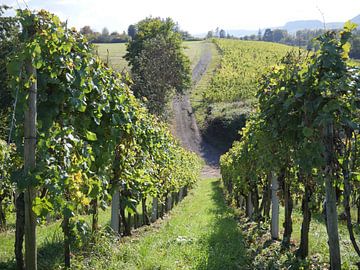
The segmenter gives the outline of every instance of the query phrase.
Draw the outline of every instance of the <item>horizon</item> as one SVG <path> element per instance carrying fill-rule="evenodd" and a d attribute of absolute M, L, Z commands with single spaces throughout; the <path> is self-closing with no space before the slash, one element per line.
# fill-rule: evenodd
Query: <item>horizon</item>
<path fill-rule="evenodd" d="M 161 0 L 149 1 L 139 0 L 131 2 L 121 3 L 115 0 L 105 0 L 101 1 L 91 0 L 54 0 L 44 2 L 40 0 L 3 0 L 3 4 L 18 8 L 23 8 L 27 6 L 32 10 L 46 9 L 60 17 L 63 21 L 68 20 L 68 24 L 79 29 L 87 24 L 94 30 L 100 32 L 105 26 L 111 32 L 115 31 L 120 32 L 127 31 L 128 26 L 150 16 L 164 18 L 169 17 L 179 24 L 181 29 L 187 31 L 193 35 L 203 34 L 218 27 L 226 31 L 239 30 L 255 31 L 259 29 L 283 27 L 287 22 L 301 20 L 318 20 L 328 22 L 344 22 L 353 18 L 360 14 L 360 1 L 343 0 L 341 6 L 334 1 L 318 0 L 303 0 L 300 6 L 285 0 L 276 0 L 272 1 L 256 0 L 244 3 L 234 0 L 223 0 L 220 5 L 215 5 L 213 1 L 196 1 L 184 0 L 179 7 L 170 6 L 168 1 Z"/>

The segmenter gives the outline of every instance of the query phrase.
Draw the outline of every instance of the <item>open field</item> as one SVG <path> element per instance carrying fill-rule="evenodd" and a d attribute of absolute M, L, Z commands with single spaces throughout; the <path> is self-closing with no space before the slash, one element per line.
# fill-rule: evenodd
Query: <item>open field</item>
<path fill-rule="evenodd" d="M 96 51 L 101 59 L 108 64 L 117 71 L 121 72 L 124 69 L 128 69 L 128 65 L 126 59 L 125 61 L 124 56 L 126 53 L 126 43 L 103 43 L 101 44 L 95 44 Z"/>
<path fill-rule="evenodd" d="M 191 65 L 191 70 L 193 70 L 195 66 L 198 62 L 200 58 L 200 56 L 204 49 L 204 44 L 207 42 L 205 41 L 186 41 L 182 43 L 185 49 L 184 51 L 185 53 L 188 57 L 190 61 Z"/>
<path fill-rule="evenodd" d="M 94 44 L 97 52 L 101 59 L 107 63 L 117 71 L 121 71 L 124 69 L 128 70 L 129 69 L 127 61 L 123 58 L 126 53 L 126 43 L 103 43 L 101 44 Z M 188 56 L 191 63 L 191 69 L 193 69 L 200 57 L 201 52 L 203 47 L 203 41 L 188 41 L 183 43 L 184 47 L 184 53 Z"/>

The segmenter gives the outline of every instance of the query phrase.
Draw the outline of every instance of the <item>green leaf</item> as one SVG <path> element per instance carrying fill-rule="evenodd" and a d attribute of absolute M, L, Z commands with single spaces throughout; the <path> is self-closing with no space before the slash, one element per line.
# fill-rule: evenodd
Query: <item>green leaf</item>
<path fill-rule="evenodd" d="M 87 107 L 85 105 L 81 105 L 79 106 L 78 106 L 77 110 L 80 112 L 85 112 Z"/>
<path fill-rule="evenodd" d="M 324 106 L 323 111 L 328 112 L 332 112 L 338 110 L 340 106 L 338 100 L 333 100 L 335 99 L 331 100 Z"/>
<path fill-rule="evenodd" d="M 40 56 L 41 54 L 41 48 L 39 44 L 37 43 L 35 43 L 33 47 L 32 57 L 33 55 L 33 57 Z"/>
<path fill-rule="evenodd" d="M 89 141 L 97 141 L 97 135 L 94 133 L 90 131 L 86 131 L 86 139 Z"/>
<path fill-rule="evenodd" d="M 70 204 L 67 204 L 63 210 L 63 213 L 64 217 L 70 218 L 74 216 L 75 216 L 74 210 L 75 210 L 74 206 Z"/>
<path fill-rule="evenodd" d="M 36 69 L 40 69 L 43 65 L 43 61 L 40 59 L 34 62 L 34 66 Z"/>
<path fill-rule="evenodd" d="M 312 136 L 313 134 L 313 129 L 306 127 L 304 127 L 302 131 L 304 136 L 308 138 Z"/>
<path fill-rule="evenodd" d="M 17 59 L 13 59 L 15 60 L 10 61 L 7 66 L 8 71 L 11 75 L 15 75 L 18 76 L 21 68 L 21 62 Z"/>

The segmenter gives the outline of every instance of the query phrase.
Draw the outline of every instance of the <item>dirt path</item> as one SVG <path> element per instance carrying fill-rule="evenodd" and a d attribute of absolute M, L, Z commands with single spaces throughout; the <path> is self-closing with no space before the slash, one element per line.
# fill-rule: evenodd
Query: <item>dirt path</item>
<path fill-rule="evenodd" d="M 174 99 L 173 106 L 175 125 L 175 129 L 176 135 L 179 139 L 184 147 L 199 154 L 205 161 L 206 165 L 201 173 L 203 177 L 220 177 L 219 166 L 219 159 L 221 152 L 206 142 L 202 137 L 198 128 L 193 109 L 190 104 L 189 93 L 186 94 L 179 96 Z M 212 59 L 210 44 L 208 43 L 204 43 L 204 48 L 199 61 L 192 71 L 192 79 L 194 87 L 198 84 L 209 65 Z"/>

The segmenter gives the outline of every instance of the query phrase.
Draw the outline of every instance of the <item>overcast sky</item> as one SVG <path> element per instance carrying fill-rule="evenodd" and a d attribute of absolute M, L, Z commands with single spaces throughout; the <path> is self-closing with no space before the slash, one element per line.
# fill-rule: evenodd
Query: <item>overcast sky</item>
<path fill-rule="evenodd" d="M 63 20 L 68 20 L 69 24 L 78 28 L 87 25 L 99 31 L 106 26 L 111 31 L 121 31 L 126 30 L 129 24 L 135 23 L 148 16 L 171 17 L 180 24 L 181 28 L 193 34 L 206 32 L 217 27 L 227 30 L 234 29 L 242 29 L 255 30 L 260 28 L 281 26 L 291 20 L 316 19 L 322 20 L 322 12 L 326 22 L 346 21 L 360 14 L 360 0 L 274 0 L 183 0 L 179 1 L 163 0 L 46 0 L 0 0 L 0 2 L 14 7 L 23 6 L 26 1 L 30 9 L 46 9 L 58 15 Z"/>

